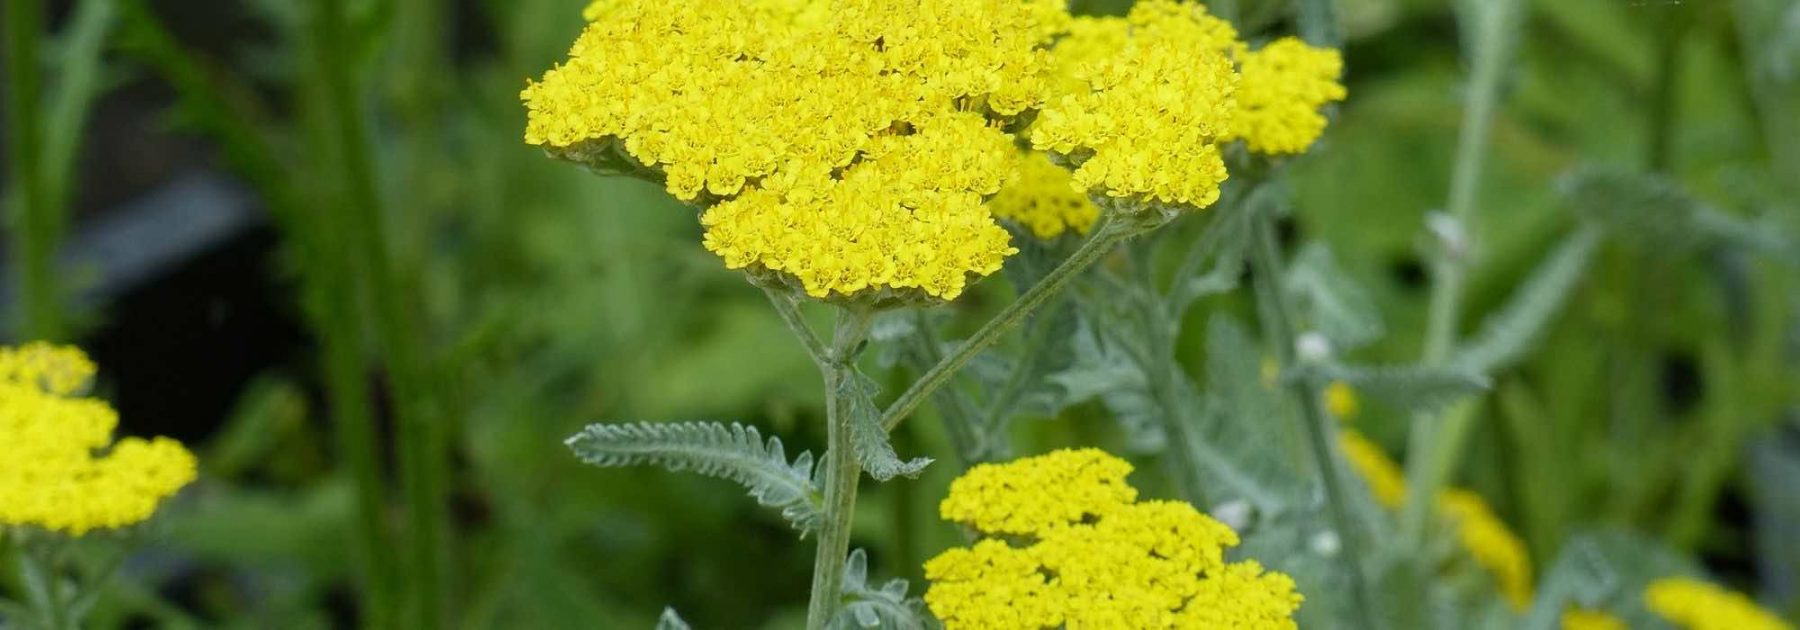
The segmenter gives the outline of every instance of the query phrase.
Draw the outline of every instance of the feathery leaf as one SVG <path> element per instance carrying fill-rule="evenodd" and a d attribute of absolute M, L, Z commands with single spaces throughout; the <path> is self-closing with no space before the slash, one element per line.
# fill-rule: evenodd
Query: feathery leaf
<path fill-rule="evenodd" d="M 583 462 L 602 467 L 654 465 L 673 471 L 690 471 L 739 483 L 762 505 L 777 508 L 803 535 L 815 528 L 823 512 L 823 499 L 815 475 L 813 455 L 805 451 L 789 463 L 779 437 L 771 437 L 765 442 L 756 427 L 712 422 L 662 423 L 636 422 L 591 425 L 565 442 Z"/>

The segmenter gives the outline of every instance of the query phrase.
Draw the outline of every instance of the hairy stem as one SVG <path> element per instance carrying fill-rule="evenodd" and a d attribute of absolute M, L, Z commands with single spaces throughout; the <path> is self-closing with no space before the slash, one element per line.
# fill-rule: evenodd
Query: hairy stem
<path fill-rule="evenodd" d="M 825 472 L 825 514 L 819 530 L 808 612 L 807 630 L 821 630 L 827 626 L 840 605 L 844 564 L 849 548 L 858 484 L 862 471 L 852 443 L 852 423 L 857 421 L 853 414 L 867 407 L 856 404 L 855 397 L 860 395 L 855 384 L 854 355 L 866 338 L 874 314 L 865 308 L 848 307 L 840 310 L 829 354 L 829 367 L 824 376 L 827 409 L 828 447 L 824 458 Z"/>
<path fill-rule="evenodd" d="M 1448 234 L 1439 234 L 1442 250 L 1433 265 L 1433 279 L 1423 356 L 1425 364 L 1440 364 L 1448 359 L 1456 340 L 1468 265 L 1468 251 L 1473 241 L 1472 222 L 1494 114 L 1499 105 L 1501 84 L 1518 31 L 1519 0 L 1497 0 L 1467 4 L 1465 18 L 1475 20 L 1470 47 L 1472 70 L 1454 164 L 1446 214 Z M 1432 511 L 1433 498 L 1459 458 L 1461 441 L 1474 417 L 1472 409 L 1460 404 L 1443 418 L 1430 413 L 1415 414 L 1410 431 L 1407 466 L 1408 492 L 1400 527 L 1403 542 L 1415 546 L 1422 543 Z"/>
<path fill-rule="evenodd" d="M 802 344 L 812 362 L 822 370 L 828 370 L 829 351 L 807 323 L 793 295 L 773 288 L 761 287 L 782 321 Z"/>
<path fill-rule="evenodd" d="M 892 403 L 883 414 L 881 420 L 883 427 L 890 432 L 916 409 L 926 397 L 943 385 L 975 357 L 1000 339 L 1003 334 L 1024 320 L 1026 316 L 1062 290 L 1077 276 L 1109 252 L 1118 243 L 1139 232 L 1125 222 L 1107 219 L 1080 248 L 959 346 L 954 352 L 937 363 Z"/>
<path fill-rule="evenodd" d="M 994 426 L 990 424 L 977 425 L 978 412 L 966 393 L 955 387 L 939 389 L 931 394 L 945 428 L 945 432 L 963 467 L 967 467 L 980 459 L 986 449 L 984 428 Z M 923 311 L 915 311 L 913 315 L 916 334 L 909 337 L 908 361 L 917 364 L 917 369 L 928 371 L 930 367 L 940 364 L 943 359 L 940 343 Z"/>
<path fill-rule="evenodd" d="M 1355 616 L 1351 621 L 1355 626 L 1370 629 L 1378 627 L 1371 613 L 1372 597 L 1360 557 L 1362 544 L 1342 481 L 1342 467 L 1333 444 L 1334 428 L 1322 406 L 1321 395 L 1322 384 L 1315 377 L 1292 379 L 1286 387 L 1300 406 L 1309 451 L 1322 485 L 1330 518 L 1341 541 L 1340 557 L 1351 583 L 1351 600 Z M 1282 261 L 1272 216 L 1266 212 L 1256 217 L 1254 243 L 1251 249 L 1256 291 L 1265 330 L 1276 345 L 1278 360 L 1284 369 L 1295 364 L 1297 335 L 1292 307 L 1281 293 Z"/>

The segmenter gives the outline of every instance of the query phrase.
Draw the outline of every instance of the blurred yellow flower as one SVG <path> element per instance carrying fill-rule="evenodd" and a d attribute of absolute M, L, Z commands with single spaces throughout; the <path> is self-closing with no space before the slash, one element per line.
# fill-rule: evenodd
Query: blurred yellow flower
<path fill-rule="evenodd" d="M 659 175 L 673 196 L 706 208 L 707 246 L 734 268 L 785 274 L 815 298 L 852 297 L 889 290 L 952 300 L 972 277 L 991 275 L 1014 249 L 981 202 L 1010 177 L 1014 146 L 1001 124 L 1044 100 L 1049 40 L 1067 26 L 1068 16 L 1059 0 L 776 0 L 615 0 L 591 5 L 583 15 L 590 20 L 565 61 L 522 91 L 528 114 L 526 141 L 564 159 L 612 169 L 625 157 Z"/>
<path fill-rule="evenodd" d="M 1236 93 L 1236 107 L 1228 139 L 1243 139 L 1250 151 L 1270 155 L 1303 153 L 1323 132 L 1328 121 L 1319 110 L 1324 104 L 1343 100 L 1347 92 L 1339 80 L 1342 69 L 1341 53 L 1334 49 L 1313 48 L 1295 37 L 1284 37 L 1268 44 L 1259 50 L 1240 55 L 1241 80 Z"/>
<path fill-rule="evenodd" d="M 1360 402 L 1357 393 L 1353 387 L 1342 381 L 1332 381 L 1323 392 L 1325 407 L 1332 416 L 1340 420 L 1353 420 L 1360 410 Z"/>
<path fill-rule="evenodd" d="M 1576 609 L 1565 610 L 1561 617 L 1560 622 L 1561 630 L 1628 630 L 1628 626 L 1620 619 L 1604 612 Z"/>
<path fill-rule="evenodd" d="M 161 502 L 197 477 L 195 458 L 177 442 L 168 438 L 111 440 L 118 418 L 114 410 L 102 401 L 76 396 L 95 373 L 95 366 L 79 349 L 36 343 L 17 348 L 0 347 L 0 444 L 5 444 L 4 465 L 0 465 L 0 526 L 33 527 L 79 536 L 92 530 L 123 527 L 149 519 Z"/>
<path fill-rule="evenodd" d="M 925 563 L 926 577 L 933 582 L 925 597 L 928 607 L 950 628 L 1213 628 L 1294 629 L 1292 617 L 1302 600 L 1288 575 L 1266 571 L 1254 561 L 1225 563 L 1224 550 L 1239 543 L 1234 531 L 1183 502 L 1156 501 L 1135 502 L 1137 491 L 1124 482 L 1130 464 L 1096 449 L 1058 451 L 1005 464 L 980 464 L 954 482 L 940 509 L 942 516 L 990 536 L 969 547 L 949 550 Z M 1025 542 L 1015 547 L 1006 538 Z"/>
<path fill-rule="evenodd" d="M 1747 596 L 1703 581 L 1687 578 L 1673 577 L 1658 580 L 1650 584 L 1645 593 L 1646 604 L 1652 612 L 1678 626 L 1691 630 L 1790 630 L 1790 626 L 1772 613 L 1760 607 Z"/>
<path fill-rule="evenodd" d="M 987 203 L 994 216 L 1022 225 L 1039 239 L 1054 239 L 1066 233 L 1086 234 L 1099 217 L 1099 208 L 1074 185 L 1070 172 L 1052 163 L 1046 154 L 1036 152 L 1020 152 L 1017 170 L 1013 178 Z"/>
<path fill-rule="evenodd" d="M 1528 550 L 1523 543 L 1490 508 L 1478 494 L 1465 490 L 1451 488 L 1441 491 L 1435 499 L 1438 515 L 1453 526 L 1462 547 L 1477 564 L 1490 573 L 1502 594 L 1515 609 L 1525 609 L 1533 597 L 1532 568 Z M 1358 473 L 1378 503 L 1390 509 L 1399 509 L 1406 501 L 1407 483 L 1401 467 L 1384 453 L 1381 448 L 1354 430 L 1340 429 L 1339 446 L 1346 460 Z"/>

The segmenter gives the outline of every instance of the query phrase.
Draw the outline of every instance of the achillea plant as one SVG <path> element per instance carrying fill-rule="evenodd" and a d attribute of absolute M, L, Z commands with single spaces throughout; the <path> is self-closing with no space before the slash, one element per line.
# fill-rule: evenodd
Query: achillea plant
<path fill-rule="evenodd" d="M 825 628 L 846 611 L 844 579 L 851 513 L 862 471 L 881 480 L 917 474 L 930 459 L 900 460 L 885 436 L 963 367 L 1121 242 L 1217 202 L 1226 179 L 1225 144 L 1242 140 L 1253 149 L 1290 154 L 1305 149 L 1325 126 L 1316 109 L 1344 95 L 1336 80 L 1336 53 L 1289 42 L 1251 54 L 1230 25 L 1193 2 L 1145 0 L 1123 18 L 1071 18 L 1062 0 L 747 0 L 740 2 L 620 0 L 593 3 L 567 60 L 525 87 L 526 142 L 596 172 L 647 178 L 698 210 L 704 247 L 763 289 L 825 375 L 828 449 L 819 466 L 807 452 L 790 462 L 778 441 L 736 424 L 596 425 L 568 442 L 582 458 L 601 466 L 653 464 L 733 479 L 818 539 L 808 627 Z M 948 356 L 933 357 L 919 379 L 883 410 L 856 362 L 878 311 L 951 302 L 1019 251 L 1000 221 L 1014 222 L 1039 239 L 1075 234 L 1086 239 Z M 1217 533 L 1214 548 L 1236 543 L 1232 534 L 1183 504 L 1122 506 L 1094 531 L 1111 535 L 1167 525 Z M 1200 602 L 1287 579 L 1248 565 L 1223 565 L 1216 550 L 1178 569 L 1212 576 L 1170 596 Z M 801 298 L 827 303 L 839 313 L 834 333 L 822 340 L 804 321 Z M 1254 88 L 1254 124 L 1234 128 L 1241 67 Z M 1176 605 L 1164 612 L 1205 621 L 1216 607 Z M 1110 542 L 1074 534 L 1042 549 Z M 1275 597 L 1269 613 L 1285 621 L 1294 603 Z"/>
<path fill-rule="evenodd" d="M 942 516 L 986 536 L 969 547 L 950 549 L 925 564 L 926 577 L 933 583 L 925 596 L 926 605 L 950 628 L 1180 628 L 1261 629 L 1295 628 L 1292 616 L 1303 600 L 1288 575 L 1266 571 L 1254 560 L 1226 563 L 1223 552 L 1239 543 L 1236 532 L 1181 501 L 1137 501 L 1137 491 L 1124 481 L 1131 464 L 1096 449 L 1061 450 L 1004 464 L 979 464 L 953 483 L 939 510 Z"/>
<path fill-rule="evenodd" d="M 0 444 L 6 445 L 0 472 L 0 542 L 18 542 L 23 548 L 21 583 L 25 584 L 33 622 L 55 630 L 79 626 L 82 607 L 76 605 L 77 593 L 65 587 L 62 548 L 99 532 L 125 529 L 148 520 L 162 503 L 197 477 L 196 459 L 179 442 L 166 438 L 113 440 L 119 416 L 107 403 L 80 395 L 95 373 L 95 365 L 77 348 L 35 343 L 20 347 L 0 347 Z"/>

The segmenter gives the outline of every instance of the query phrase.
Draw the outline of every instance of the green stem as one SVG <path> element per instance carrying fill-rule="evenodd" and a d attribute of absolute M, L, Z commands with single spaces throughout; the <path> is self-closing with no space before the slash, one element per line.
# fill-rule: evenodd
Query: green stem
<path fill-rule="evenodd" d="M 42 151 L 40 60 L 43 21 L 41 0 L 5 0 L 4 10 L 7 89 L 6 109 L 8 178 L 10 185 L 9 205 L 11 244 L 20 318 L 17 333 L 25 339 L 58 340 L 63 336 L 60 306 L 53 259 L 61 231 L 62 213 L 49 202 Z"/>
<path fill-rule="evenodd" d="M 844 563 L 848 554 L 858 485 L 862 470 L 852 442 L 852 426 L 857 412 L 854 355 L 865 339 L 872 320 L 872 312 L 862 308 L 849 307 L 840 310 L 829 354 L 829 367 L 824 376 L 827 406 L 828 446 L 825 456 L 825 513 L 819 532 L 809 604 L 807 629 L 821 630 L 827 626 L 840 605 Z"/>
<path fill-rule="evenodd" d="M 340 217 L 356 250 L 353 257 L 368 271 L 363 293 L 372 309 L 382 352 L 378 353 L 391 378 L 394 394 L 402 483 L 407 500 L 410 529 L 407 564 L 411 574 L 405 583 L 412 587 L 407 625 L 415 627 L 447 627 L 446 573 L 444 569 L 448 463 L 445 425 L 449 420 L 427 414 L 429 385 L 423 345 L 405 302 L 408 284 L 393 271 L 381 202 L 376 187 L 368 136 L 351 73 L 353 66 L 343 34 L 354 32 L 345 15 L 343 0 L 319 0 L 313 25 L 323 82 L 346 193 Z"/>
<path fill-rule="evenodd" d="M 1518 30 L 1519 0 L 1495 0 L 1469 4 L 1469 19 L 1477 20 L 1473 33 L 1471 79 L 1454 162 L 1447 209 L 1446 234 L 1438 234 L 1442 248 L 1433 266 L 1433 282 L 1423 355 L 1425 364 L 1436 365 L 1447 361 L 1456 341 L 1473 233 L 1472 223 L 1494 115 L 1498 108 L 1501 84 Z M 1474 416 L 1472 409 L 1460 405 L 1442 420 L 1431 413 L 1415 414 L 1410 431 L 1407 468 L 1408 492 L 1400 527 L 1403 543 L 1415 547 L 1422 543 L 1432 512 L 1433 497 L 1460 457 L 1460 444 Z"/>
<path fill-rule="evenodd" d="M 1297 25 L 1302 38 L 1311 45 L 1336 48 L 1341 45 L 1343 37 L 1336 15 L 1332 0 L 1299 0 Z"/>
<path fill-rule="evenodd" d="M 975 405 L 964 392 L 954 387 L 938 389 L 931 394 L 947 435 L 962 467 L 966 467 L 982 459 L 988 445 L 984 441 L 988 437 L 984 429 L 995 425 L 977 425 L 978 415 Z M 916 334 L 910 336 L 908 342 L 911 346 L 907 359 L 922 373 L 943 360 L 940 342 L 923 311 L 914 311 L 913 316 Z"/>
<path fill-rule="evenodd" d="M 1351 624 L 1368 629 L 1379 627 L 1372 616 L 1371 603 L 1373 599 L 1361 561 L 1362 543 L 1342 480 L 1342 464 L 1333 445 L 1334 426 L 1322 407 L 1321 394 L 1322 384 L 1314 377 L 1291 379 L 1287 388 L 1300 406 L 1310 454 L 1321 481 L 1330 518 L 1340 539 L 1340 557 L 1351 583 L 1351 601 L 1355 611 Z M 1295 365 L 1297 336 L 1292 308 L 1281 292 L 1282 260 L 1272 215 L 1266 212 L 1257 216 L 1252 254 L 1256 290 L 1264 326 L 1277 348 L 1277 357 L 1284 370 Z"/>
<path fill-rule="evenodd" d="M 767 287 L 761 287 L 782 321 L 802 344 L 812 362 L 822 370 L 829 369 L 828 363 L 829 351 L 807 323 L 793 295 L 783 291 Z"/>
<path fill-rule="evenodd" d="M 25 583 L 30 606 L 34 615 L 46 630 L 72 630 L 78 627 L 67 608 L 69 598 L 64 595 L 63 579 L 60 573 L 61 562 L 66 542 L 50 537 L 36 537 L 26 543 L 19 559 L 19 568 L 21 579 Z"/>
<path fill-rule="evenodd" d="M 1000 339 L 1003 334 L 1021 322 L 1028 315 L 1067 286 L 1069 282 L 1109 252 L 1116 244 L 1144 230 L 1129 222 L 1107 219 L 1080 248 L 960 345 L 953 353 L 937 363 L 887 408 L 881 419 L 883 427 L 890 432 L 910 415 L 927 396 L 946 383 L 971 360 Z"/>

